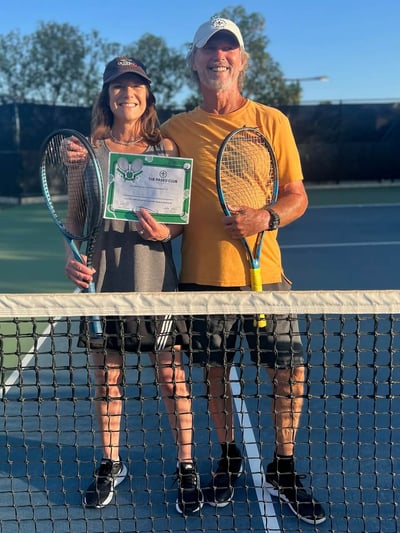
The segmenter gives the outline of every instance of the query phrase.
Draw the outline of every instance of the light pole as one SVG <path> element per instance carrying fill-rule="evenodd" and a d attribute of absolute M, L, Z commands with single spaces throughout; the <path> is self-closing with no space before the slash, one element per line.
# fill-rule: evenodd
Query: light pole
<path fill-rule="evenodd" d="M 289 84 L 288 87 L 292 88 L 298 92 L 298 103 L 302 101 L 303 93 L 302 82 L 317 81 L 325 82 L 329 80 L 329 77 L 325 75 L 318 76 L 305 77 L 293 78 L 284 78 L 284 81 Z"/>
<path fill-rule="evenodd" d="M 298 78 L 284 78 L 285 83 L 286 82 L 293 83 L 300 83 L 306 81 L 328 81 L 329 77 L 325 75 L 324 75 L 319 76 L 306 77 Z"/>

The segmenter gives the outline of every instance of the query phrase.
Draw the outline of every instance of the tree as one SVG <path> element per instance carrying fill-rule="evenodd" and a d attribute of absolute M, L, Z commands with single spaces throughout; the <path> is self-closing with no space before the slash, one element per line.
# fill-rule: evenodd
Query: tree
<path fill-rule="evenodd" d="M 153 88 L 159 110 L 181 107 L 183 101 L 186 108 L 191 108 L 199 102 L 197 88 L 189 78 L 186 66 L 186 51 L 169 48 L 164 39 L 148 33 L 144 34 L 139 40 L 128 45 L 106 42 L 95 29 L 87 35 L 74 26 L 52 22 L 46 23 L 41 22 L 33 34 L 24 37 L 16 31 L 0 37 L 0 103 L 15 102 L 30 102 L 60 105 L 91 106 L 101 88 L 101 78 L 105 64 L 117 55 L 128 54 L 143 60 L 153 81 Z M 280 67 L 267 52 L 269 41 L 265 34 L 265 19 L 260 13 L 247 14 L 242 6 L 224 8 L 218 15 L 235 21 L 240 27 L 251 58 L 245 81 L 244 94 L 265 104 L 276 105 L 300 103 L 301 88 L 299 83 L 287 84 Z"/>
<path fill-rule="evenodd" d="M 279 64 L 273 60 L 267 50 L 270 41 L 265 34 L 265 19 L 260 13 L 253 13 L 247 16 L 243 6 L 238 6 L 234 8 L 227 8 L 223 10 L 221 16 L 235 21 L 241 29 L 246 47 L 250 55 L 250 61 L 249 68 L 246 74 L 245 88 L 246 96 L 270 105 L 295 104 L 299 103 L 301 95 L 301 89 L 298 84 L 287 84 Z"/>
<path fill-rule="evenodd" d="M 47 103 L 53 105 L 69 105 L 84 106 L 91 105 L 100 89 L 102 71 L 105 63 L 116 51 L 120 45 L 103 41 L 96 30 L 84 35 L 77 27 L 67 24 L 51 23 L 39 23 L 38 29 L 30 36 L 21 36 L 19 32 L 12 32 L 4 36 L 0 36 L 0 80 L 3 90 L 0 96 L 2 102 L 26 102 Z"/>
<path fill-rule="evenodd" d="M 14 31 L 0 37 L 0 103 L 22 102 L 26 100 L 27 88 L 29 76 L 30 64 L 30 56 L 29 52 L 30 40 L 29 36 L 22 36 L 18 31 Z"/>
<path fill-rule="evenodd" d="M 244 94 L 248 97 L 269 105 L 299 104 L 301 96 L 301 87 L 297 84 L 287 84 L 282 71 L 278 63 L 274 61 L 267 51 L 269 41 L 265 34 L 265 19 L 260 13 L 254 13 L 247 15 L 245 9 L 241 6 L 225 8 L 215 16 L 231 19 L 240 27 L 243 36 L 247 51 L 250 55 L 250 60 L 245 79 Z M 194 104 L 199 98 L 191 94 L 184 104 L 187 109 Z"/>
<path fill-rule="evenodd" d="M 77 84 L 84 77 L 85 45 L 84 36 L 77 28 L 67 24 L 48 23 L 48 24 L 41 23 L 38 30 L 32 34 L 30 51 L 32 59 L 32 66 L 30 70 L 30 79 L 28 85 L 31 97 L 37 101 L 43 101 L 54 105 L 72 103 L 72 94 L 76 104 L 75 92 Z"/>
<path fill-rule="evenodd" d="M 113 42 L 108 42 L 101 38 L 98 31 L 94 30 L 85 36 L 84 74 L 77 84 L 76 89 L 76 101 L 81 102 L 81 105 L 87 105 L 92 106 L 101 89 L 102 83 L 102 77 L 104 69 L 106 63 L 114 57 L 120 54 L 121 44 Z"/>
<path fill-rule="evenodd" d="M 165 109 L 178 106 L 176 98 L 185 83 L 186 71 L 186 60 L 184 54 L 178 51 L 173 48 L 169 48 L 163 38 L 146 33 L 137 41 L 127 46 L 124 51 L 127 55 L 131 55 L 140 59 L 145 63 L 146 69 L 152 79 L 152 85 L 157 102 L 157 107 Z"/>

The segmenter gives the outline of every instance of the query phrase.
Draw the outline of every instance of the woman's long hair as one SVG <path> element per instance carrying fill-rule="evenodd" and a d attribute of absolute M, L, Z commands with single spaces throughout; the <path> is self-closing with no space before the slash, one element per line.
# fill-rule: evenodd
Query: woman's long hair
<path fill-rule="evenodd" d="M 96 146 L 98 140 L 110 138 L 114 117 L 109 105 L 109 83 L 105 83 L 93 107 L 92 114 L 91 127 L 92 143 Z M 159 127 L 159 121 L 156 108 L 156 100 L 149 86 L 150 85 L 146 85 L 147 89 L 146 109 L 140 119 L 141 125 L 140 130 L 140 134 L 147 143 L 152 146 L 158 144 L 161 140 L 161 135 Z"/>

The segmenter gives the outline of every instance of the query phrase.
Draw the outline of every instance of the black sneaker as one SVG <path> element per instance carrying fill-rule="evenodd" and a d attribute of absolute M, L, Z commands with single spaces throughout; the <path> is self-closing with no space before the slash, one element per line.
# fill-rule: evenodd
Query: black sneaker
<path fill-rule="evenodd" d="M 218 463 L 218 467 L 216 471 L 212 476 L 212 479 L 209 485 L 204 491 L 204 497 L 207 504 L 217 507 L 225 507 L 232 500 L 234 493 L 234 486 L 243 471 L 243 457 L 221 457 Z"/>
<path fill-rule="evenodd" d="M 114 461 L 106 459 L 102 459 L 101 463 L 95 474 L 95 478 L 87 490 L 84 500 L 85 506 L 92 507 L 101 508 L 109 504 L 113 497 L 115 487 L 121 483 L 125 478 L 127 474 L 127 468 L 122 461 Z"/>
<path fill-rule="evenodd" d="M 176 502 L 176 508 L 179 513 L 185 515 L 190 515 L 200 510 L 203 504 L 203 496 L 199 486 L 200 486 L 199 479 L 194 463 L 180 463 L 177 470 L 178 492 L 178 496 Z"/>
<path fill-rule="evenodd" d="M 282 502 L 286 503 L 294 514 L 301 520 L 307 523 L 317 525 L 323 523 L 326 519 L 325 513 L 320 503 L 313 498 L 312 495 L 307 493 L 300 480 L 306 476 L 300 476 L 294 473 L 283 473 L 277 474 L 275 463 L 270 463 L 267 468 L 266 480 L 269 485 L 267 488 L 271 495 L 279 498 Z"/>

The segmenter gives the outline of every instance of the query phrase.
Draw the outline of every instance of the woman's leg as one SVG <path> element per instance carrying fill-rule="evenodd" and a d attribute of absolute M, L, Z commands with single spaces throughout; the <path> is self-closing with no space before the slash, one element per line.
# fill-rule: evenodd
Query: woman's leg
<path fill-rule="evenodd" d="M 192 452 L 193 434 L 193 424 L 192 403 L 190 390 L 188 385 L 182 356 L 182 352 L 178 349 L 175 349 L 171 352 L 161 352 L 150 355 L 155 371 L 156 379 L 161 391 L 169 421 L 177 446 L 178 462 L 183 463 L 192 462 L 193 450 Z"/>
<path fill-rule="evenodd" d="M 106 355 L 103 351 L 97 351 L 92 354 L 93 368 L 95 379 L 95 398 L 96 412 L 98 427 L 103 448 L 103 458 L 115 461 L 119 461 L 119 452 L 120 430 L 122 410 L 122 392 L 120 387 L 123 371 L 123 361 L 122 357 L 118 352 L 112 351 L 107 351 Z"/>

